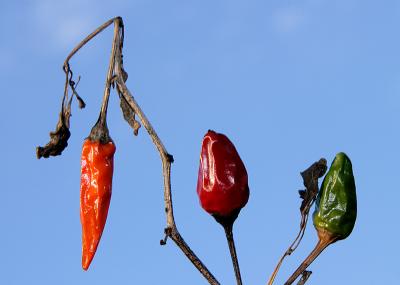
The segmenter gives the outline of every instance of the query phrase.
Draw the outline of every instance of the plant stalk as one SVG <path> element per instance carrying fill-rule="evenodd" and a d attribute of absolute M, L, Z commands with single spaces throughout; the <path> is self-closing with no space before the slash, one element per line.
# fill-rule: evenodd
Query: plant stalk
<path fill-rule="evenodd" d="M 237 285 L 242 285 L 242 281 L 241 276 L 240 269 L 237 256 L 234 240 L 233 235 L 233 230 L 232 232 L 233 225 L 223 225 L 225 232 L 229 248 L 235 273 L 236 278 L 237 282 Z"/>
<path fill-rule="evenodd" d="M 320 254 L 327 247 L 331 244 L 337 241 L 337 237 L 335 237 L 330 233 L 326 231 L 317 229 L 319 238 L 318 242 L 314 249 L 313 249 L 309 255 L 302 263 L 292 275 L 286 282 L 284 285 L 291 285 L 308 267 Z"/>

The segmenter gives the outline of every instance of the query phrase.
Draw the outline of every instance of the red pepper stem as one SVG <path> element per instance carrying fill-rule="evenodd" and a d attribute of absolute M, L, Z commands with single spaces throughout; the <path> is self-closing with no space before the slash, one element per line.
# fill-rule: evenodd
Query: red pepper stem
<path fill-rule="evenodd" d="M 233 228 L 233 224 L 229 225 L 223 225 L 225 232 L 229 248 L 235 273 L 237 282 L 237 285 L 242 285 L 242 281 L 241 276 L 239 265 L 237 255 L 234 241 L 232 229 Z"/>
<path fill-rule="evenodd" d="M 325 231 L 321 231 L 317 229 L 319 238 L 319 240 L 317 244 L 314 249 L 313 249 L 309 255 L 302 263 L 292 275 L 286 282 L 284 285 L 291 285 L 307 268 L 320 254 L 327 247 L 338 240 L 336 236 L 335 238 L 331 233 Z"/>

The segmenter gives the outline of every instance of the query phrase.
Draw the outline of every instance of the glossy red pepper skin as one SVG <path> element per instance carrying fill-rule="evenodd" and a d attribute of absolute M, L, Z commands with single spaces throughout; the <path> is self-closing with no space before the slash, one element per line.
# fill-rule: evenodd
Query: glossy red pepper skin
<path fill-rule="evenodd" d="M 238 213 L 246 204 L 249 198 L 248 175 L 245 167 L 234 145 L 225 135 L 209 130 L 203 139 L 202 144 L 200 158 L 200 164 L 198 174 L 197 192 L 202 208 L 209 213 L 216 217 L 219 222 L 218 218 L 229 218 L 236 219 Z"/>
<path fill-rule="evenodd" d="M 80 216 L 82 227 L 82 267 L 85 271 L 88 269 L 97 249 L 106 221 L 111 197 L 112 189 L 113 163 L 113 158 L 116 148 L 112 141 L 104 144 L 98 141 L 93 141 L 86 139 L 83 144 L 81 162 L 81 176 L 80 199 Z"/>

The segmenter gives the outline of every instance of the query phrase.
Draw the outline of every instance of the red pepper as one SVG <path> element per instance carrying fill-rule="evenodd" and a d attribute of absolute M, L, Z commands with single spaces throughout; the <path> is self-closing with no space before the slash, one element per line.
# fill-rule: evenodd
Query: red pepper
<path fill-rule="evenodd" d="M 246 204 L 249 198 L 248 175 L 245 167 L 234 145 L 225 135 L 209 130 L 203 139 L 202 143 L 198 176 L 197 191 L 202 208 L 210 214 L 223 226 L 226 236 L 238 285 L 242 285 L 242 280 L 232 232 L 233 225 L 240 211 Z"/>
<path fill-rule="evenodd" d="M 111 197 L 112 189 L 113 163 L 113 158 L 116 148 L 112 141 L 105 143 L 98 141 L 93 141 L 89 138 L 84 141 L 82 150 L 81 165 L 80 210 L 80 216 L 82 227 L 82 267 L 85 271 L 88 269 L 97 249 L 106 221 Z"/>
<path fill-rule="evenodd" d="M 200 165 L 198 175 L 197 192 L 203 209 L 212 215 L 219 221 L 220 218 L 231 219 L 235 220 L 241 208 L 245 206 L 248 200 L 249 196 L 248 177 L 246 169 L 234 145 L 225 135 L 209 130 L 203 139 L 202 143 L 200 159 Z"/>

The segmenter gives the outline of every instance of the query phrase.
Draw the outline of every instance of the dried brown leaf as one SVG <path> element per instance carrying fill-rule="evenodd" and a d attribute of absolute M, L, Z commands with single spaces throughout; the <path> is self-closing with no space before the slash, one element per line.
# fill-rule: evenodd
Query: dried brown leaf
<path fill-rule="evenodd" d="M 122 110 L 124 119 L 128 122 L 128 124 L 132 127 L 134 131 L 134 135 L 137 136 L 138 134 L 139 128 L 141 127 L 140 123 L 136 120 L 135 115 L 135 113 L 126 101 L 123 96 L 120 96 L 120 106 Z"/>
<path fill-rule="evenodd" d="M 306 189 L 299 191 L 300 198 L 304 199 L 303 200 L 300 207 L 300 211 L 302 215 L 307 215 L 312 205 L 315 200 L 319 190 L 318 183 L 318 179 L 322 177 L 325 173 L 327 169 L 327 163 L 326 159 L 322 158 L 320 160 L 314 163 L 308 168 L 304 171 L 300 173 L 303 179 L 303 183 Z"/>
<path fill-rule="evenodd" d="M 65 113 L 61 112 L 59 118 L 56 128 L 55 132 L 50 132 L 50 140 L 44 147 L 38 146 L 36 149 L 36 153 L 38 160 L 42 157 L 47 158 L 50 156 L 57 156 L 61 154 L 63 150 L 67 147 L 69 136 L 70 138 L 69 123 L 70 113 L 68 112 Z"/>

